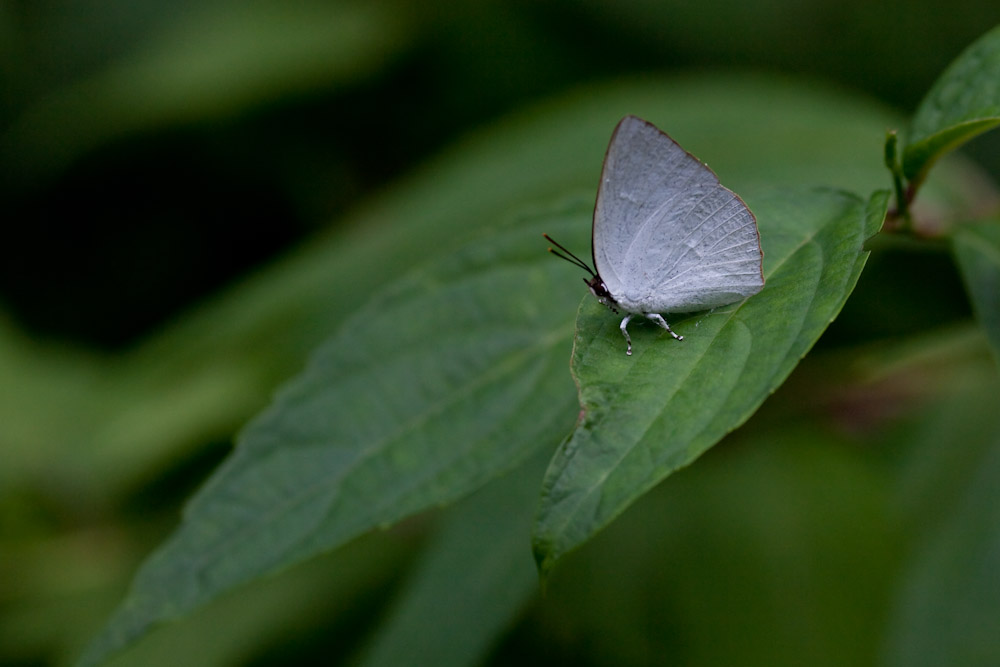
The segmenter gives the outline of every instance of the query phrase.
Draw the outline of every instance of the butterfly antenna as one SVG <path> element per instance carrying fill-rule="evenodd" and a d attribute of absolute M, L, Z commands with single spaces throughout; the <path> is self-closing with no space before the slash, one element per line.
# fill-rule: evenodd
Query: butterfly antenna
<path fill-rule="evenodd" d="M 571 263 L 585 270 L 592 276 L 596 276 L 595 272 L 589 265 L 546 234 L 542 235 L 557 248 L 563 252 L 558 252 L 551 247 L 547 250 L 554 255 Z"/>

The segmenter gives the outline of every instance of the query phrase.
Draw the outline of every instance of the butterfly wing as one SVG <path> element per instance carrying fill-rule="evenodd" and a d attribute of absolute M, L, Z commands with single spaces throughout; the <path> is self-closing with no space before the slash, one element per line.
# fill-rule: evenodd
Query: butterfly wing
<path fill-rule="evenodd" d="M 652 124 L 630 115 L 617 125 L 606 155 L 595 208 L 593 228 L 594 265 L 614 299 L 626 310 L 634 312 L 689 312 L 732 303 L 759 292 L 763 285 L 760 244 L 755 218 L 739 197 L 720 184 L 714 173 Z"/>

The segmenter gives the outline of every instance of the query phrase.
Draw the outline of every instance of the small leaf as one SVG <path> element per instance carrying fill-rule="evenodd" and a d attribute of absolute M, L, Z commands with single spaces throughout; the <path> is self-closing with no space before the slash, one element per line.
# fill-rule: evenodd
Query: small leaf
<path fill-rule="evenodd" d="M 975 136 L 1000 124 L 1000 25 L 981 37 L 958 56 L 935 83 L 918 107 L 913 120 L 908 143 L 903 156 L 904 173 L 909 180 L 919 183 L 935 160 L 943 154 Z"/>
<path fill-rule="evenodd" d="M 675 342 L 654 326 L 636 327 L 632 334 L 634 357 L 626 357 L 617 319 L 593 301 L 585 301 L 580 310 L 572 366 L 579 388 L 583 416 L 571 439 L 557 452 L 543 482 L 543 496 L 535 528 L 534 549 L 541 572 L 545 574 L 562 555 L 584 542 L 623 511 L 632 502 L 672 472 L 688 464 L 749 417 L 765 399 L 783 381 L 840 310 L 854 286 L 867 257 L 861 245 L 878 230 L 885 216 L 888 193 L 876 193 L 869 202 L 833 190 L 778 194 L 760 201 L 748 200 L 757 216 L 764 250 L 765 289 L 742 303 L 670 322 L 685 341 Z"/>
<path fill-rule="evenodd" d="M 953 249 L 977 318 L 984 329 L 991 344 L 995 359 L 1000 363 L 1000 221 L 994 221 L 965 225 L 957 230 L 952 239 Z"/>
<path fill-rule="evenodd" d="M 281 391 L 273 404 L 244 430 L 236 450 L 187 506 L 181 527 L 141 568 L 124 603 L 80 662 L 92 665 L 146 633 L 152 624 L 179 616 L 241 583 L 339 546 L 359 534 L 467 494 L 565 435 L 575 412 L 571 380 L 565 370 L 571 332 L 571 304 L 577 300 L 581 286 L 566 277 L 564 266 L 545 253 L 542 229 L 570 238 L 586 228 L 591 205 L 581 202 L 555 212 L 544 212 L 450 254 L 447 259 L 405 278 L 356 314 L 313 358 L 304 372 Z"/>

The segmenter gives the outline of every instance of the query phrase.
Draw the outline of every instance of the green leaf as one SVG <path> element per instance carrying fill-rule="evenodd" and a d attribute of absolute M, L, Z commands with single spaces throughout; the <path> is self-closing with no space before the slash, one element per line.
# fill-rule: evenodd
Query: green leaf
<path fill-rule="evenodd" d="M 445 260 L 407 276 L 345 322 L 341 332 L 319 350 L 303 373 L 280 392 L 273 405 L 246 428 L 233 454 L 188 505 L 181 528 L 142 566 L 124 603 L 80 662 L 93 665 L 145 633 L 153 623 L 180 616 L 232 587 L 333 548 L 362 533 L 466 494 L 558 439 L 570 428 L 575 408 L 565 361 L 572 333 L 571 308 L 581 288 L 544 249 L 542 230 L 574 238 L 587 228 L 590 204 L 579 202 L 522 219 L 450 254 Z"/>
<path fill-rule="evenodd" d="M 952 237 L 953 250 L 977 318 L 987 334 L 995 358 L 1000 364 L 1000 222 L 995 220 L 976 224 L 969 224 L 961 226 Z"/>
<path fill-rule="evenodd" d="M 538 590 L 538 579 L 527 546 L 532 517 L 536 506 L 538 485 L 549 457 L 547 452 L 486 487 L 454 509 L 425 552 L 390 615 L 372 638 L 369 650 L 359 667 L 394 667 L 407 664 L 442 667 L 480 664 L 492 644 Z"/>
<path fill-rule="evenodd" d="M 989 666 L 1000 664 L 1000 646 L 996 632 L 1000 611 L 1000 485 L 1000 420 L 995 402 L 1000 386 L 994 373 L 987 382 L 965 382 L 954 387 L 944 402 L 927 406 L 927 416 L 913 431 L 920 435 L 912 445 L 908 464 L 897 491 L 903 521 L 916 531 L 908 564 L 903 568 L 894 598 L 885 639 L 883 664 L 893 667 L 928 667 L 940 665 Z"/>
<path fill-rule="evenodd" d="M 535 526 L 534 549 L 541 572 L 545 575 L 559 558 L 585 541 L 622 512 L 628 505 L 672 472 L 688 464 L 749 417 L 763 401 L 783 381 L 840 310 L 854 286 L 867 257 L 862 244 L 878 230 L 884 218 L 888 196 L 880 191 L 867 202 L 839 191 L 781 192 L 767 198 L 747 199 L 758 218 L 764 252 L 765 289 L 744 302 L 670 323 L 686 340 L 677 343 L 653 326 L 637 327 L 632 334 L 634 355 L 627 358 L 617 320 L 596 304 L 586 300 L 580 309 L 572 365 L 584 413 L 573 435 L 556 454 L 543 482 L 543 496 Z"/>
<path fill-rule="evenodd" d="M 1000 491 L 1000 434 L 996 434 L 991 450 L 970 479 L 960 504 L 940 528 L 921 545 L 907 574 L 905 587 L 898 601 L 898 626 L 890 644 L 894 659 L 887 664 L 912 667 L 951 664 L 992 666 L 1000 663 L 1000 643 L 995 635 L 1000 617 L 1000 579 L 996 575 L 1000 562 Z"/>
<path fill-rule="evenodd" d="M 644 496 L 583 549 L 561 563 L 546 591 L 545 606 L 533 621 L 541 627 L 556 623 L 564 642 L 585 643 L 589 665 L 642 666 L 673 663 L 650 660 L 650 656 L 683 655 L 678 664 L 696 666 L 841 667 L 845 665 L 874 665 L 900 539 L 886 506 L 892 488 L 879 439 L 872 441 L 830 427 L 830 423 L 807 415 L 786 413 L 778 423 L 761 420 L 721 445 Z"/>
<path fill-rule="evenodd" d="M 967 48 L 945 71 L 919 105 L 912 122 L 908 143 L 903 156 L 903 169 L 908 179 L 918 183 L 922 181 L 927 171 L 937 158 L 975 136 L 1000 124 L 1000 25 L 987 33 Z"/>
<path fill-rule="evenodd" d="M 180 621 L 166 626 L 123 651 L 108 662 L 109 667 L 175 667 L 179 665 L 197 665 L 201 667 L 230 667 L 234 665 L 267 664 L 258 657 L 272 652 L 292 635 L 301 636 L 316 627 L 340 640 L 330 663 L 350 655 L 352 645 L 349 640 L 356 634 L 358 619 L 371 604 L 373 593 L 389 589 L 412 559 L 411 541 L 391 533 L 372 533 L 352 542 L 344 548 L 289 569 L 279 577 L 261 578 L 229 595 L 220 596 Z M 63 616 L 68 620 L 81 616 L 93 618 L 95 608 L 109 611 L 121 595 L 116 589 L 99 601 L 89 598 L 76 601 L 76 608 Z M 82 636 L 56 664 L 69 664 L 90 636 Z"/>

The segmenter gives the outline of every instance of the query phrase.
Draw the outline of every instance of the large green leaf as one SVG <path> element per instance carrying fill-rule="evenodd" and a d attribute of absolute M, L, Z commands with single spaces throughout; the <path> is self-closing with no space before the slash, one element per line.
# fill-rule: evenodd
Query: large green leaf
<path fill-rule="evenodd" d="M 993 221 L 964 225 L 957 230 L 952 239 L 953 249 L 975 312 L 990 341 L 995 358 L 1000 364 L 1000 221 Z"/>
<path fill-rule="evenodd" d="M 559 450 L 546 475 L 534 539 L 536 558 L 543 573 L 549 571 L 557 559 L 595 534 L 647 490 L 675 470 L 688 464 L 746 419 L 785 378 L 838 313 L 855 284 L 868 254 L 861 246 L 880 229 L 888 197 L 880 192 L 867 202 L 845 193 L 826 190 L 777 194 L 747 200 L 757 215 L 763 244 L 766 285 L 762 292 L 741 303 L 672 323 L 685 340 L 677 343 L 652 326 L 634 328 L 632 357 L 626 357 L 617 320 L 591 300 L 580 308 L 572 365 L 584 414 L 570 440 Z"/>
<path fill-rule="evenodd" d="M 912 181 L 921 182 L 933 162 L 943 154 L 971 138 L 1000 124 L 1000 25 L 973 43 L 955 60 L 935 83 L 918 107 L 914 117 L 903 157 L 903 173 Z"/>
<path fill-rule="evenodd" d="M 80 663 L 93 665 L 143 634 L 156 622 L 177 617 L 241 583 L 335 547 L 364 532 L 466 494 L 560 437 L 570 426 L 574 409 L 565 357 L 572 332 L 570 309 L 550 309 L 550 303 L 572 303 L 580 288 L 543 249 L 542 230 L 578 238 L 585 227 L 590 204 L 579 202 L 523 219 L 450 254 L 448 258 L 404 278 L 345 322 L 340 332 L 316 353 L 304 373 L 282 390 L 271 407 L 250 424 L 239 438 L 237 449 L 187 507 L 181 528 L 142 567 L 126 600 Z"/>

